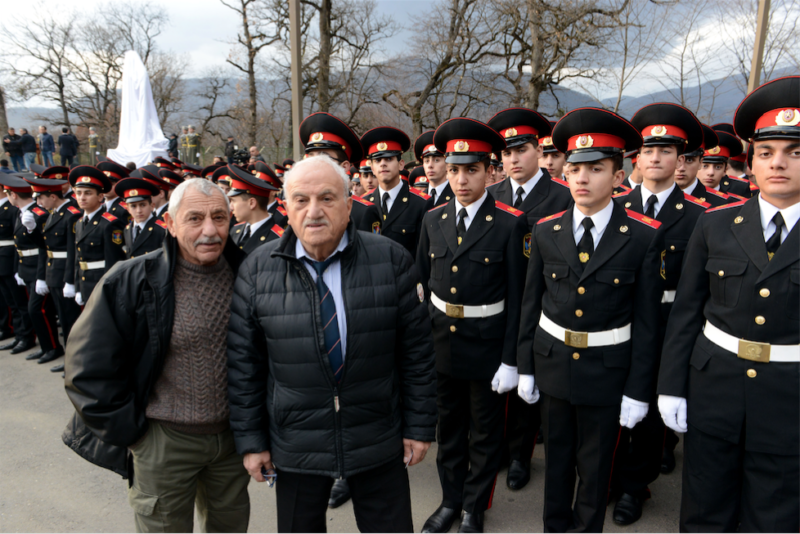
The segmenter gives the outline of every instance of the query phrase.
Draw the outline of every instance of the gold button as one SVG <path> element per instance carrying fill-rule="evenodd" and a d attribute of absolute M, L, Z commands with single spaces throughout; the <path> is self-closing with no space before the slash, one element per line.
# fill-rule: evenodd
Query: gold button
<path fill-rule="evenodd" d="M 681 203 L 677 203 L 679 204 L 675 204 L 677 205 L 675 206 L 677 210 L 679 210 L 683 209 L 683 204 Z"/>
<path fill-rule="evenodd" d="M 81 280 L 85 281 L 84 282 L 86 281 L 86 277 L 85 276 L 81 276 Z"/>
<path fill-rule="evenodd" d="M 766 298 L 770 296 L 770 290 L 766 288 L 762 288 L 759 292 L 760 296 L 764 298 Z"/>
<path fill-rule="evenodd" d="M 483 260 L 487 263 L 490 261 L 488 257 Z"/>
<path fill-rule="evenodd" d="M 402 229 L 402 233 L 405 234 L 406 232 L 406 230 L 404 229 Z"/>
<path fill-rule="evenodd" d="M 677 248 L 673 245 L 671 245 L 670 248 L 671 251 L 675 251 L 676 249 Z"/>
<path fill-rule="evenodd" d="M 458 272 L 458 267 L 454 265 L 453 267 L 452 265 L 451 271 L 454 273 Z"/>
<path fill-rule="evenodd" d="M 552 273 L 552 275 L 551 275 L 553 279 L 555 279 L 557 275 L 555 274 L 557 273 Z"/>
<path fill-rule="evenodd" d="M 457 291 L 458 290 L 454 287 L 451 287 L 450 292 L 451 290 L 451 294 L 455 294 Z"/>
<path fill-rule="evenodd" d="M 730 182 L 726 181 L 725 180 L 724 185 L 728 186 L 730 184 L 728 183 Z"/>
<path fill-rule="evenodd" d="M 451 327 L 450 325 L 450 331 L 452 332 L 456 332 L 456 326 L 452 325 Z"/>
<path fill-rule="evenodd" d="M 586 291 L 584 287 L 579 287 L 577 290 L 579 294 L 584 295 Z"/>
<path fill-rule="evenodd" d="M 554 231 L 559 231 L 561 228 L 561 226 L 557 224 L 553 228 Z"/>
<path fill-rule="evenodd" d="M 578 317 L 582 317 L 583 315 L 583 311 L 579 309 L 575 311 L 575 315 Z"/>
<path fill-rule="evenodd" d="M 615 278 L 614 280 L 614 284 L 618 284 L 617 285 L 620 283 L 619 279 Z"/>
<path fill-rule="evenodd" d="M 576 353 L 573 353 L 572 357 L 574 360 L 578 360 L 580 357 L 579 353 L 575 352 Z"/>
<path fill-rule="evenodd" d="M 626 208 L 630 208 L 632 204 L 630 203 L 632 202 L 626 202 L 625 205 Z"/>
<path fill-rule="evenodd" d="M 719 277 L 723 277 L 724 275 L 725 274 L 723 270 L 720 270 L 718 273 Z"/>
<path fill-rule="evenodd" d="M 435 256 L 432 252 L 431 257 L 432 258 L 436 257 Z"/>
<path fill-rule="evenodd" d="M 762 316 L 757 316 L 755 319 L 756 324 L 761 325 L 765 324 L 766 321 L 764 317 Z"/>
<path fill-rule="evenodd" d="M 751 378 L 755 378 L 757 376 L 757 372 L 753 369 L 748 369 L 746 375 Z"/>

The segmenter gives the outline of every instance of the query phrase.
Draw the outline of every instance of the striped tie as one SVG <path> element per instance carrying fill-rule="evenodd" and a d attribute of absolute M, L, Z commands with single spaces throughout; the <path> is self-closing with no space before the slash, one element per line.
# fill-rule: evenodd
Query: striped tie
<path fill-rule="evenodd" d="M 336 309 L 332 294 L 323 280 L 323 274 L 330 264 L 331 264 L 338 258 L 338 252 L 323 262 L 316 262 L 308 258 L 304 258 L 307 262 L 313 266 L 317 273 L 317 278 L 316 283 L 320 299 L 320 306 L 321 316 L 324 327 L 324 338 L 332 371 L 337 382 L 341 381 L 343 369 L 343 357 L 341 347 L 341 342 Z"/>

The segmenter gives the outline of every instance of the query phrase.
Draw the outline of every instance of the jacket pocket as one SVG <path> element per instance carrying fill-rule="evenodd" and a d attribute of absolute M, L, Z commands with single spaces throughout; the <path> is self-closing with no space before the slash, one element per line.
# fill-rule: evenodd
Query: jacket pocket
<path fill-rule="evenodd" d="M 636 279 L 635 271 L 631 270 L 610 269 L 596 271 L 595 278 L 598 283 L 594 293 L 594 301 L 599 309 L 608 310 L 617 310 L 622 303 L 630 300 L 633 296 L 633 285 Z"/>
<path fill-rule="evenodd" d="M 158 501 L 158 496 L 148 494 L 141 491 L 135 486 L 131 486 L 128 491 L 128 496 L 129 504 L 134 511 L 136 513 L 143 516 L 152 516 Z"/>
<path fill-rule="evenodd" d="M 446 261 L 447 247 L 435 247 L 431 246 L 429 250 L 431 265 L 431 279 L 438 280 L 442 279 L 446 266 Z"/>
<path fill-rule="evenodd" d="M 469 252 L 468 257 L 472 263 L 469 265 L 474 269 L 470 271 L 470 279 L 476 286 L 483 286 L 495 283 L 497 279 L 501 278 L 503 274 L 503 263 L 504 255 L 503 251 L 497 250 L 479 251 L 481 250 L 473 250 Z"/>
<path fill-rule="evenodd" d="M 551 355 L 552 349 L 554 342 L 553 338 L 542 330 L 538 329 L 535 335 L 532 348 L 534 355 L 542 357 L 550 357 Z"/>
<path fill-rule="evenodd" d="M 682 240 L 670 239 L 665 241 L 666 248 L 665 255 L 665 276 L 668 284 L 673 285 L 678 281 L 686 248 L 689 240 Z"/>
<path fill-rule="evenodd" d="M 711 343 L 702 333 L 698 338 L 698 340 L 693 350 L 690 360 L 690 365 L 699 371 L 702 371 L 711 359 L 711 355 L 707 350 L 702 347 L 702 343 L 706 342 Z"/>
<path fill-rule="evenodd" d="M 706 264 L 706 270 L 708 273 L 710 290 L 714 303 L 724 307 L 735 307 L 738 301 L 744 274 L 747 268 L 747 261 L 725 258 L 709 258 Z"/>
<path fill-rule="evenodd" d="M 567 264 L 549 263 L 545 263 L 543 270 L 547 291 L 550 297 L 553 302 L 567 302 L 569 295 L 569 268 Z"/>

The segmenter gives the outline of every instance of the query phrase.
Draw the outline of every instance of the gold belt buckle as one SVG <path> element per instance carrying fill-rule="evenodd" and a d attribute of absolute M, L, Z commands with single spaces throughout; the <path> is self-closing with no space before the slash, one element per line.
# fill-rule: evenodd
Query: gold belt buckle
<path fill-rule="evenodd" d="M 88 263 L 86 262 L 79 262 L 80 269 L 85 271 L 88 270 Z"/>
<path fill-rule="evenodd" d="M 53 258 L 53 254 L 51 250 L 50 252 L 48 249 L 47 253 L 47 257 L 51 259 Z"/>
<path fill-rule="evenodd" d="M 565 338 L 564 343 L 569 346 L 576 348 L 588 348 L 588 332 L 576 332 L 569 330 L 565 330 Z"/>
<path fill-rule="evenodd" d="M 18 254 L 20 257 L 24 257 L 22 251 L 23 250 L 17 249 Z"/>
<path fill-rule="evenodd" d="M 737 356 L 742 359 L 763 363 L 768 363 L 770 360 L 770 344 L 748 341 L 739 339 L 738 344 L 738 351 Z"/>
<path fill-rule="evenodd" d="M 446 303 L 446 314 L 448 317 L 462 319 L 464 318 L 464 314 L 463 305 L 457 305 Z"/>

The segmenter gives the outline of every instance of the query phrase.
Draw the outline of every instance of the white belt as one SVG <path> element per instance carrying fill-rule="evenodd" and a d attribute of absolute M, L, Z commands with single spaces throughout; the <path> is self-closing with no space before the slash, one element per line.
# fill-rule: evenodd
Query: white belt
<path fill-rule="evenodd" d="M 38 247 L 37 249 L 18 250 L 18 253 L 20 257 L 28 257 L 38 255 L 39 251 Z"/>
<path fill-rule="evenodd" d="M 800 362 L 800 345 L 774 345 L 744 340 L 728 334 L 706 321 L 703 333 L 708 339 L 721 348 L 738 356 L 739 358 L 763 363 L 772 362 Z"/>
<path fill-rule="evenodd" d="M 66 259 L 67 257 L 67 252 L 65 251 L 51 251 L 47 251 L 48 258 L 57 259 Z"/>
<path fill-rule="evenodd" d="M 0 240 L 0 247 L 13 246 L 15 245 L 15 242 L 12 240 Z"/>
<path fill-rule="evenodd" d="M 676 294 L 676 290 L 665 290 L 663 293 L 661 303 L 673 303 L 675 299 Z"/>
<path fill-rule="evenodd" d="M 621 344 L 631 339 L 631 325 L 630 323 L 620 328 L 598 332 L 575 332 L 561 327 L 555 323 L 542 313 L 540 318 L 539 325 L 544 331 L 558 339 L 562 339 L 567 346 L 579 348 L 597 347 Z"/>
<path fill-rule="evenodd" d="M 505 307 L 505 300 L 494 304 L 477 306 L 469 306 L 449 304 L 440 299 L 433 293 L 431 293 L 431 301 L 436 308 L 445 313 L 448 317 L 459 318 L 484 318 L 496 315 L 504 311 Z"/>
<path fill-rule="evenodd" d="M 89 270 L 105 268 L 105 262 L 103 259 L 102 261 L 86 262 L 79 262 L 79 266 L 81 270 L 85 271 Z"/>

